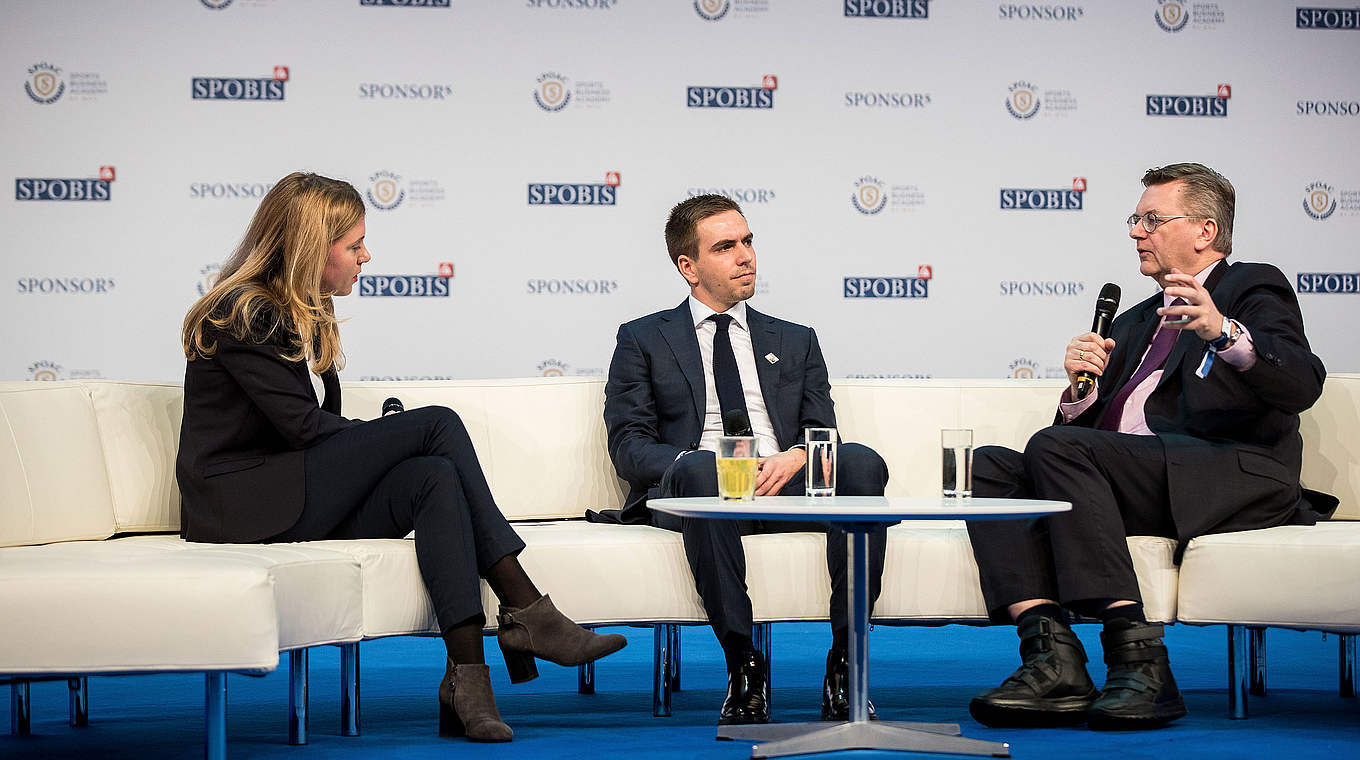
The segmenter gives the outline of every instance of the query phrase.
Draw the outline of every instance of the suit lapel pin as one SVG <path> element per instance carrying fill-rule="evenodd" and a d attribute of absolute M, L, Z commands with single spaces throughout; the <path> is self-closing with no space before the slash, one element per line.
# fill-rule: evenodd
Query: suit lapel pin
<path fill-rule="evenodd" d="M 779 358 L 775 354 L 771 353 L 767 353 L 764 357 L 769 363 L 773 365 L 779 361 Z"/>

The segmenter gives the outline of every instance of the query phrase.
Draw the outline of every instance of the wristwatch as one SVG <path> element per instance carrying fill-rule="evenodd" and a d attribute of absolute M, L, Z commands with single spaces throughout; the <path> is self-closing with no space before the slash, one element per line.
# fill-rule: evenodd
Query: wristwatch
<path fill-rule="evenodd" d="M 1221 334 L 1216 338 L 1208 342 L 1210 349 L 1215 352 L 1220 352 L 1230 347 L 1236 340 L 1240 332 L 1240 327 L 1231 319 L 1224 317 L 1223 321 Z"/>

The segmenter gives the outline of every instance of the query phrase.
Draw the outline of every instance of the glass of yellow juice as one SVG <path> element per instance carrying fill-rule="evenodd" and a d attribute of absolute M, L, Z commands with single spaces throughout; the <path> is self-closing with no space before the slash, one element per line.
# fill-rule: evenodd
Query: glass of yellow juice
<path fill-rule="evenodd" d="M 749 436 L 723 436 L 718 438 L 718 448 L 716 458 L 719 496 L 724 501 L 753 501 L 758 462 L 757 455 L 757 438 Z"/>

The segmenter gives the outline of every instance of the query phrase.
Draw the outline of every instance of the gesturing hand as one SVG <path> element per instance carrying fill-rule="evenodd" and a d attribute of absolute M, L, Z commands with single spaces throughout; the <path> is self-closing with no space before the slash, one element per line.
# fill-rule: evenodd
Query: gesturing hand
<path fill-rule="evenodd" d="M 1174 329 L 1194 331 L 1197 336 L 1206 341 L 1218 338 L 1222 333 L 1224 318 L 1215 305 L 1209 292 L 1191 276 L 1172 268 L 1165 278 L 1166 285 L 1164 291 L 1168 296 L 1185 300 L 1185 305 L 1158 308 L 1157 313 L 1167 319 L 1165 325 Z"/>

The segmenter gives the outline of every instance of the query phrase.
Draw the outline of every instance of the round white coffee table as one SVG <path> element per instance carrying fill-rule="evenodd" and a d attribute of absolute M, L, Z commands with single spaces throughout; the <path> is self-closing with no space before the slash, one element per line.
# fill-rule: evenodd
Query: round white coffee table
<path fill-rule="evenodd" d="M 850 722 L 829 725 L 825 723 L 774 724 L 719 727 L 718 739 L 769 741 L 753 746 L 752 758 L 777 757 L 854 749 L 869 749 L 1009 757 L 1009 744 L 963 738 L 958 724 L 927 724 L 868 720 L 868 659 L 867 636 L 869 621 L 868 538 L 873 529 L 907 520 L 981 520 L 1038 517 L 1071 510 L 1069 502 L 1010 499 L 972 498 L 967 499 L 852 496 L 821 497 L 773 496 L 746 502 L 723 501 L 715 497 L 648 499 L 648 508 L 683 517 L 713 519 L 742 519 L 827 522 L 844 529 L 848 536 L 849 674 Z"/>

